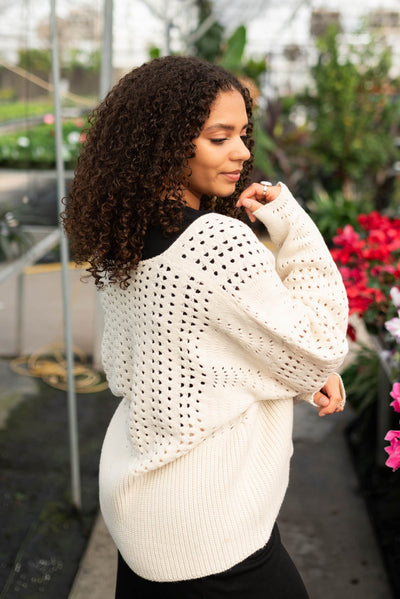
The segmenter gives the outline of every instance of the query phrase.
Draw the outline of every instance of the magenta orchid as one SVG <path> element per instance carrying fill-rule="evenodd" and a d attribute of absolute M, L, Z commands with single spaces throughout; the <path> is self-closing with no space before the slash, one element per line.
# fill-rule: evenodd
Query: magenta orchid
<path fill-rule="evenodd" d="M 399 413 L 400 413 L 400 383 L 394 383 L 393 388 L 390 394 L 394 401 L 389 405 L 393 406 L 394 410 Z"/>
<path fill-rule="evenodd" d="M 386 461 L 386 465 L 394 471 L 400 467 L 400 431 L 390 430 L 385 437 L 385 440 L 390 442 L 390 445 L 384 449 L 390 455 Z M 390 296 L 394 305 L 398 310 L 399 318 L 393 318 L 385 323 L 385 327 L 398 343 L 400 343 L 400 289 L 393 287 L 390 291 Z M 394 401 L 390 404 L 397 413 L 400 413 L 400 382 L 394 382 L 390 395 Z"/>
<path fill-rule="evenodd" d="M 385 440 L 390 441 L 390 446 L 384 448 L 389 455 L 388 459 L 386 461 L 386 465 L 392 468 L 393 471 L 397 470 L 400 466 L 400 431 L 390 430 L 385 437 Z"/>

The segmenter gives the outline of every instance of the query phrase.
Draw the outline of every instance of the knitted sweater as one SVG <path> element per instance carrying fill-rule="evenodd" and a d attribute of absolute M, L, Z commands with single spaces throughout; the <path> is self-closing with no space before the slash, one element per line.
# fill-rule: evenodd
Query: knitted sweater
<path fill-rule="evenodd" d="M 283 184 L 279 197 L 253 213 L 267 228 L 277 250 L 276 257 L 259 241 L 246 223 L 215 213 L 204 214 L 192 223 L 164 253 L 140 262 L 126 291 L 108 283 L 100 293 L 106 318 L 102 350 L 104 367 L 112 393 L 123 398 L 112 419 L 104 441 L 100 464 L 100 503 L 104 520 L 125 561 L 139 576 L 156 581 L 171 581 L 201 577 L 228 569 L 264 545 L 269 537 L 287 488 L 292 447 L 293 401 L 300 399 L 312 401 L 312 396 L 341 364 L 346 353 L 347 301 L 341 278 L 319 231 Z"/>

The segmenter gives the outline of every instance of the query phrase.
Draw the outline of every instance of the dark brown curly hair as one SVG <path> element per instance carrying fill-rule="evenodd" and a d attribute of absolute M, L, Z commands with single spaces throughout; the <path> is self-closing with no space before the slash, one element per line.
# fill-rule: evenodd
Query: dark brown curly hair
<path fill-rule="evenodd" d="M 119 81 L 89 117 L 89 128 L 63 214 L 64 230 L 71 239 L 74 258 L 78 263 L 89 262 L 88 271 L 94 276 L 97 287 L 102 287 L 105 274 L 110 282 L 119 284 L 122 288 L 128 287 L 132 272 L 141 258 L 146 231 L 150 223 L 159 222 L 165 235 L 176 233 L 182 229 L 184 201 L 182 191 L 191 173 L 187 161 L 195 155 L 194 143 L 210 113 L 211 106 L 220 91 L 239 90 L 244 100 L 249 121 L 246 145 L 251 150 L 253 146 L 252 133 L 252 102 L 248 90 L 231 74 L 222 68 L 193 57 L 169 56 L 153 60 L 131 71 Z M 215 211 L 237 217 L 236 200 L 246 184 L 253 160 L 252 156 L 245 164 L 234 194 L 228 198 L 214 199 L 213 207 Z M 202 197 L 201 209 L 211 208 L 211 198 Z"/>

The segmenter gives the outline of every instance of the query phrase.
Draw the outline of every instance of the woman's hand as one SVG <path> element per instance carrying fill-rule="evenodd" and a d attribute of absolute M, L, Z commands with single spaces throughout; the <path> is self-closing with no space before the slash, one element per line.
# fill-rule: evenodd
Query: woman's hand
<path fill-rule="evenodd" d="M 344 407 L 344 402 L 341 393 L 340 379 L 338 375 L 332 374 L 327 381 L 321 391 L 315 393 L 313 399 L 314 403 L 319 407 L 319 416 L 323 416 L 337 412 L 343 411 Z"/>
<path fill-rule="evenodd" d="M 266 203 L 273 201 L 279 194 L 281 190 L 281 186 L 279 185 L 272 186 L 272 185 L 267 186 L 260 183 L 254 183 L 242 192 L 236 205 L 238 207 L 243 206 L 251 222 L 255 222 L 257 218 L 253 216 L 253 212 L 262 207 Z"/>

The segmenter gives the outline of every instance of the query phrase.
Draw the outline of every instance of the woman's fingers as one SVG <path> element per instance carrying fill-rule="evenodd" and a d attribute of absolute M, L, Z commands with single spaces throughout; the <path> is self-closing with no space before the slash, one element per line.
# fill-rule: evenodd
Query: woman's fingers
<path fill-rule="evenodd" d="M 319 416 L 324 416 L 339 412 L 342 412 L 344 408 L 343 401 L 341 397 L 337 395 L 329 395 L 328 398 L 328 403 L 325 405 L 323 405 L 324 401 L 319 403 Z M 314 399 L 314 403 L 317 403 Z"/>
<path fill-rule="evenodd" d="M 319 412 L 319 416 L 323 416 L 343 411 L 344 407 L 344 401 L 341 396 L 336 389 L 336 385 L 333 381 L 333 378 L 331 378 L 328 384 L 320 391 L 315 393 L 313 398 L 314 404 L 318 406 Z"/>
<path fill-rule="evenodd" d="M 273 201 L 279 194 L 281 190 L 280 185 L 272 186 L 267 186 L 266 183 L 254 183 L 245 190 L 241 194 L 237 203 L 237 207 L 244 207 L 252 223 L 256 220 L 252 213 L 263 206 L 266 203 Z"/>
<path fill-rule="evenodd" d="M 340 377 L 334 372 L 329 378 L 321 390 L 324 395 L 328 397 L 329 401 L 328 406 L 324 407 L 319 413 L 320 416 L 324 416 L 335 412 L 339 412 L 343 411 L 344 407 L 344 400 L 341 395 Z"/>
<path fill-rule="evenodd" d="M 329 398 L 324 394 L 320 392 L 316 392 L 314 395 L 313 400 L 316 405 L 320 408 L 325 407 L 329 405 Z"/>

